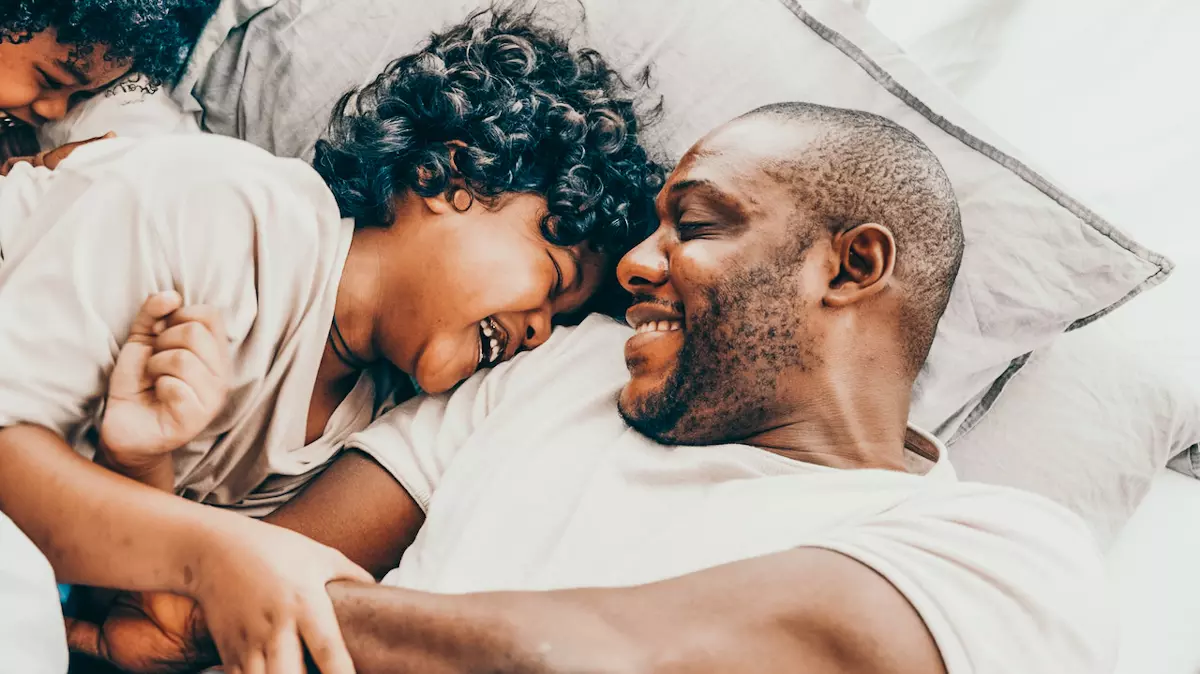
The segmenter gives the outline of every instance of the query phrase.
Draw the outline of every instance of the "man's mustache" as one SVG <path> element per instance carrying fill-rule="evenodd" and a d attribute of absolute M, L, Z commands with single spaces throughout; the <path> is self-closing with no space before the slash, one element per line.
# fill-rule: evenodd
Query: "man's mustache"
<path fill-rule="evenodd" d="M 666 308 L 679 315 L 684 315 L 685 308 L 682 302 L 674 302 L 648 295 L 634 293 L 632 299 L 630 306 L 635 306 L 641 304 L 647 304 L 660 306 Z"/>

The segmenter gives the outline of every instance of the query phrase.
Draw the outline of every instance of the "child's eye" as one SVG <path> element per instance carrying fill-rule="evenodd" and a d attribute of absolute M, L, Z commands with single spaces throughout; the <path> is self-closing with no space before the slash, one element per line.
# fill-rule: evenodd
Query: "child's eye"
<path fill-rule="evenodd" d="M 51 90 L 59 90 L 68 86 L 47 73 L 38 67 L 38 72 L 42 80 L 43 86 Z"/>

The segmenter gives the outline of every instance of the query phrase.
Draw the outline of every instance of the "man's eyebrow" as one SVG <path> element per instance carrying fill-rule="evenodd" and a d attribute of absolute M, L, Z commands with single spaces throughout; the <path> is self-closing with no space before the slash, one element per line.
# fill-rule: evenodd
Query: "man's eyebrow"
<path fill-rule="evenodd" d="M 720 191 L 715 184 L 706 179 L 686 179 L 673 184 L 669 187 L 669 192 L 673 194 L 702 188 L 706 191 L 719 194 Z"/>
<path fill-rule="evenodd" d="M 58 60 L 57 65 L 71 77 L 77 86 L 86 86 L 90 84 L 90 78 L 84 69 L 77 63 L 70 59 Z"/>
<path fill-rule="evenodd" d="M 668 193 L 672 204 L 678 204 L 682 194 L 692 192 L 699 193 L 703 198 L 707 199 L 729 215 L 741 218 L 746 217 L 746 208 L 737 198 L 723 190 L 710 180 L 704 179 L 686 179 L 673 184 L 669 188 Z"/>

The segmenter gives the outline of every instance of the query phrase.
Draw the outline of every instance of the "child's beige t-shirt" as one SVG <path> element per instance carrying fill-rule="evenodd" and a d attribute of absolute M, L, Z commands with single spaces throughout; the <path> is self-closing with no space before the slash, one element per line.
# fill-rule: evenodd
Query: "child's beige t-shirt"
<path fill-rule="evenodd" d="M 207 135 L 105 141 L 82 147 L 53 171 L 21 165 L 0 183 L 0 424 L 37 423 L 63 435 L 86 455 L 92 450 L 90 437 L 112 366 L 141 303 L 155 292 L 178 289 L 187 304 L 209 304 L 223 311 L 233 357 L 233 378 L 227 407 L 201 436 L 175 454 L 176 493 L 199 502 L 247 508 L 249 514 L 264 515 L 290 497 L 333 456 L 347 435 L 369 423 L 375 396 L 365 376 L 333 415 L 322 438 L 306 447 L 304 437 L 311 392 L 329 329 L 339 281 L 353 231 L 353 221 L 341 219 L 337 205 L 319 175 L 300 161 L 278 158 L 241 141 Z"/>

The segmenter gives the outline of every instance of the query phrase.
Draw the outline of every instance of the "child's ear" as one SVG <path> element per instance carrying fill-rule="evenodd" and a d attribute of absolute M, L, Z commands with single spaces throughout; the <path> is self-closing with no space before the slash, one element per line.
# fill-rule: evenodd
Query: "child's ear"
<path fill-rule="evenodd" d="M 893 275 L 897 250 L 894 238 L 889 229 L 876 223 L 865 223 L 836 236 L 833 242 L 833 247 L 839 258 L 839 271 L 831 283 L 822 301 L 828 306 L 839 307 L 847 306 L 872 296 L 887 287 Z"/>
<path fill-rule="evenodd" d="M 456 162 L 456 152 L 467 147 L 465 142 L 458 140 L 450 140 L 445 143 L 448 150 L 451 173 L 451 180 L 450 185 L 444 194 L 431 197 L 424 198 L 427 207 L 433 212 L 440 215 L 452 213 L 464 213 L 470 210 L 474 203 L 474 196 L 466 187 L 465 183 L 460 177 Z"/>

